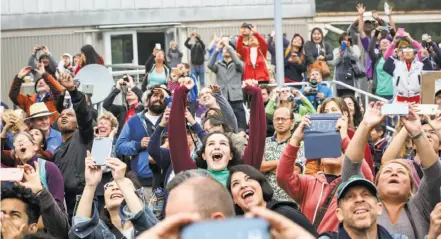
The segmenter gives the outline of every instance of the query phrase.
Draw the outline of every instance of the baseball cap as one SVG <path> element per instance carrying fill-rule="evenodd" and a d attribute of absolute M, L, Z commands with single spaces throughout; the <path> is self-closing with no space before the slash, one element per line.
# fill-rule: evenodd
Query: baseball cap
<path fill-rule="evenodd" d="M 340 185 L 337 190 L 337 200 L 340 200 L 351 187 L 358 186 L 362 186 L 366 187 L 378 200 L 377 190 L 376 187 L 373 183 L 359 175 L 354 175 Z"/>

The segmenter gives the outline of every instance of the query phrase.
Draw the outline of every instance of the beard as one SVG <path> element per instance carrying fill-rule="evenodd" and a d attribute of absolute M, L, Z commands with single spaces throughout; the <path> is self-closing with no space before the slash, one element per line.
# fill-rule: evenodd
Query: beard
<path fill-rule="evenodd" d="M 148 109 L 154 113 L 157 114 L 161 114 L 165 111 L 166 107 L 167 107 L 165 103 L 163 103 L 159 102 L 159 105 L 155 104 L 156 102 L 151 103 L 153 104 L 149 104 Z"/>

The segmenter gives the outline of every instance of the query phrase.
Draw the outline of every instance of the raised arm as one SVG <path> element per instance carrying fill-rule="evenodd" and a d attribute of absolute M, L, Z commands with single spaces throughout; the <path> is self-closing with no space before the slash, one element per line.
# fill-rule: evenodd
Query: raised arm
<path fill-rule="evenodd" d="M 162 118 L 161 121 L 151 137 L 148 145 L 147 150 L 149 154 L 156 163 L 160 166 L 163 171 L 167 171 L 168 168 L 171 162 L 170 159 L 170 153 L 169 149 L 161 147 L 162 136 L 164 131 L 165 127 L 167 127 L 169 115 L 171 110 L 167 108 L 164 113 Z"/>
<path fill-rule="evenodd" d="M 364 31 L 364 22 L 363 15 L 365 11 L 365 7 L 362 3 L 358 3 L 356 7 L 357 8 L 358 16 L 358 30 L 360 35 L 360 39 L 366 38 L 366 35 Z"/>
<path fill-rule="evenodd" d="M 186 134 L 186 126 L 185 113 L 187 97 L 187 93 L 194 87 L 194 83 L 192 79 L 187 77 L 184 84 L 179 87 L 175 90 L 170 114 L 168 133 L 169 133 L 169 138 L 170 152 L 173 168 L 176 174 L 182 171 L 197 168 L 195 163 L 191 157 Z"/>
<path fill-rule="evenodd" d="M 103 104 L 103 108 L 108 111 L 112 112 L 115 116 L 119 115 L 120 111 L 121 111 L 121 107 L 125 107 L 121 105 L 117 105 L 113 104 L 114 101 L 116 97 L 121 91 L 121 90 L 115 87 L 114 87 L 110 94 L 104 99 Z"/>
<path fill-rule="evenodd" d="M 216 48 L 218 47 L 216 47 L 213 53 L 209 59 L 207 66 L 212 72 L 217 73 L 218 69 L 218 66 L 216 64 L 217 57 L 219 53 L 219 49 Z"/>
<path fill-rule="evenodd" d="M 64 87 L 50 74 L 46 72 L 46 73 L 43 74 L 43 78 L 50 88 L 52 93 L 55 95 L 59 95 L 64 89 Z"/>
<path fill-rule="evenodd" d="M 231 57 L 236 67 L 236 70 L 240 72 L 243 72 L 244 66 L 244 64 L 242 60 L 240 60 L 233 48 L 233 47 L 229 45 L 225 47 L 227 47 L 227 50 Z M 439 51 L 439 48 L 438 49 Z M 441 60 L 441 57 L 440 58 Z"/>
<path fill-rule="evenodd" d="M 372 36 L 372 37 L 369 44 L 368 48 L 368 52 L 371 59 L 373 63 L 374 66 L 375 64 L 378 60 L 377 53 L 376 55 L 375 50 L 376 40 L 377 38 L 380 33 L 381 32 L 377 29 L 375 32 L 374 36 Z"/>
<path fill-rule="evenodd" d="M 310 124 L 309 116 L 305 116 L 293 134 L 280 159 L 279 164 L 277 168 L 276 179 L 279 186 L 292 198 L 297 202 L 302 202 L 306 192 L 307 188 L 307 181 L 313 176 L 301 175 L 297 174 L 294 169 L 295 163 L 297 158 L 297 154 L 304 137 L 304 130 L 305 126 Z"/>
<path fill-rule="evenodd" d="M 265 58 L 266 58 L 268 50 L 269 45 L 268 44 L 262 36 L 263 35 L 261 35 L 257 32 L 255 32 L 254 35 L 257 39 L 259 43 L 261 51 Z"/>
<path fill-rule="evenodd" d="M 20 93 L 21 87 L 23 82 L 23 78 L 30 73 L 32 67 L 28 66 L 20 70 L 20 71 L 16 76 L 13 81 L 9 92 L 9 97 L 14 104 L 18 106 L 22 109 L 25 110 L 25 104 L 28 99 L 29 98 L 25 95 Z"/>
<path fill-rule="evenodd" d="M 94 160 L 91 156 L 89 151 L 87 151 L 87 156 L 85 160 L 85 186 L 83 191 L 75 213 L 75 217 L 82 217 L 88 219 L 92 217 L 94 195 L 96 190 L 97 185 L 99 184 L 102 178 L 102 169 L 98 166 L 96 166 Z"/>
<path fill-rule="evenodd" d="M 184 44 L 190 51 L 192 47 L 192 46 L 193 45 L 188 42 L 192 39 L 189 37 L 188 37 Z"/>
<path fill-rule="evenodd" d="M 405 144 L 408 137 L 408 133 L 405 127 L 402 127 L 400 131 L 393 138 L 391 142 L 388 146 L 383 155 L 381 160 L 381 164 L 385 164 L 390 161 L 398 158 L 402 149 L 402 148 Z"/>
<path fill-rule="evenodd" d="M 370 135 L 371 130 L 382 122 L 385 118 L 385 116 L 381 114 L 381 108 L 384 102 L 376 102 L 375 105 L 372 101 L 368 106 L 365 114 L 363 119 L 351 140 L 347 148 L 345 153 L 346 157 L 350 159 L 353 163 L 359 163 L 364 159 L 365 146 L 367 142 Z"/>
<path fill-rule="evenodd" d="M 205 50 L 206 48 L 204 43 L 200 38 L 198 35 L 196 36 L 195 37 L 201 45 L 203 47 L 201 48 Z"/>
<path fill-rule="evenodd" d="M 251 95 L 250 117 L 249 134 L 249 141 L 244 153 L 243 157 L 244 163 L 252 166 L 259 170 L 262 162 L 265 147 L 266 131 L 266 118 L 263 99 L 262 97 L 261 90 L 257 85 L 257 82 L 247 80 L 244 82 L 245 88 L 245 92 Z"/>

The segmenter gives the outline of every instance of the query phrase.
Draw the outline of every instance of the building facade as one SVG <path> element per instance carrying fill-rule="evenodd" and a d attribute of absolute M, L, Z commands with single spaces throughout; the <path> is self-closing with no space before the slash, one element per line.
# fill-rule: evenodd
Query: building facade
<path fill-rule="evenodd" d="M 72 54 L 79 53 L 81 47 L 86 44 L 92 44 L 105 60 L 105 64 L 143 65 L 158 42 L 164 50 L 168 50 L 170 41 L 175 40 L 184 54 L 183 61 L 188 62 L 188 52 L 183 44 L 191 32 L 197 31 L 208 47 L 214 35 L 238 35 L 240 25 L 244 22 L 249 22 L 257 25 L 258 31 L 267 36 L 273 29 L 273 21 L 274 15 L 273 0 L 114 0 L 1 0 L 1 43 L 2 57 L 1 86 L 2 100 L 10 104 L 8 97 L 8 91 L 15 74 L 26 65 L 34 45 L 44 45 L 48 47 L 52 54 L 58 58 L 65 52 Z M 308 22 L 315 14 L 315 1 L 307 0 L 281 0 L 283 5 L 283 28 L 288 37 L 297 32 L 305 36 L 308 31 Z"/>

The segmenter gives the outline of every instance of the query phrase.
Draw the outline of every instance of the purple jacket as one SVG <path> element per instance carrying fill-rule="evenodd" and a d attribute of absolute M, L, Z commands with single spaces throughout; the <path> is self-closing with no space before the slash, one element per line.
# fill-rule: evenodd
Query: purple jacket
<path fill-rule="evenodd" d="M 365 63 L 364 61 L 367 77 L 370 79 L 372 79 L 373 74 L 372 67 L 372 61 L 369 55 L 368 50 L 370 43 L 371 40 L 366 36 L 367 37 L 361 38 L 361 40 L 362 44 L 365 51 Z"/>

